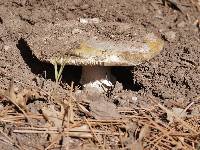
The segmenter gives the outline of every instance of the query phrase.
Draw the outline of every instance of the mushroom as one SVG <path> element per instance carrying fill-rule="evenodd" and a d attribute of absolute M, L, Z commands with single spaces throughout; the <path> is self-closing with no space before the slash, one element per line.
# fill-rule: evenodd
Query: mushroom
<path fill-rule="evenodd" d="M 110 66 L 134 66 L 139 64 L 150 59 L 159 54 L 163 46 L 164 42 L 153 33 L 141 25 L 137 25 L 133 24 L 112 22 L 88 23 L 82 23 L 74 20 L 72 21 L 61 21 L 54 24 L 50 23 L 46 24 L 37 24 L 32 28 L 32 33 L 26 40 L 29 46 L 33 52 L 36 57 L 42 61 L 50 62 L 56 66 L 59 64 L 62 66 L 67 65 L 77 65 L 82 66 L 82 74 L 80 82 L 83 86 L 85 90 L 102 92 L 106 91 L 114 86 L 115 78 L 111 75 Z"/>

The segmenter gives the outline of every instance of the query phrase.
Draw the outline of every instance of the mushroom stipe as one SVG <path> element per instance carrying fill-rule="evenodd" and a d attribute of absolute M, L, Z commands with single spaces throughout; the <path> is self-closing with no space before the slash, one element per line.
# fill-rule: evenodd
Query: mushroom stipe
<path fill-rule="evenodd" d="M 125 23 L 110 22 L 90 23 L 81 23 L 77 21 L 62 21 L 55 24 L 37 24 L 33 27 L 31 35 L 26 39 L 28 44 L 36 57 L 42 61 L 51 62 L 55 67 L 58 63 L 63 66 L 66 65 L 78 65 L 83 66 L 82 73 L 81 82 L 86 90 L 91 90 L 98 91 L 101 93 L 105 91 L 114 85 L 115 79 L 110 73 L 110 66 L 134 66 L 140 64 L 145 61 L 147 61 L 160 53 L 165 43 L 157 36 L 153 33 L 147 29 L 140 25 L 129 24 Z M 56 74 L 57 70 L 55 72 L 56 79 L 56 83 L 61 75 L 60 72 Z"/>

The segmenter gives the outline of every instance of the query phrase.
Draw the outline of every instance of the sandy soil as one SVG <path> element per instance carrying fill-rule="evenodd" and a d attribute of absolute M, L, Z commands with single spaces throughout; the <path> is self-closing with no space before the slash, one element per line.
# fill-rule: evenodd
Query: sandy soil
<path fill-rule="evenodd" d="M 75 82 L 73 87 L 80 85 L 81 67 L 73 66 L 65 66 L 60 84 L 56 86 L 54 75 L 54 70 L 53 65 L 41 61 L 35 57 L 23 37 L 31 36 L 31 28 L 41 23 L 55 23 L 61 21 L 78 20 L 81 18 L 97 18 L 106 22 L 119 22 L 124 23 L 137 24 L 154 32 L 161 37 L 165 43 L 164 48 L 160 54 L 149 61 L 135 67 L 113 67 L 112 72 L 116 77 L 118 82 L 114 90 L 107 96 L 103 95 L 99 96 L 93 95 L 86 96 L 84 95 L 75 97 L 76 101 L 81 102 L 81 106 L 90 107 L 88 114 L 84 111 L 75 111 L 74 118 L 80 121 L 93 117 L 98 120 L 105 119 L 119 118 L 120 113 L 113 108 L 126 108 L 135 109 L 133 115 L 139 113 L 138 106 L 145 107 L 150 109 L 151 101 L 157 101 L 170 109 L 177 107 L 183 109 L 187 108 L 187 112 L 192 113 L 194 109 L 199 116 L 200 110 L 200 21 L 199 15 L 200 11 L 200 5 L 198 1 L 192 0 L 176 0 L 176 4 L 169 0 L 117 0 L 113 1 L 107 0 L 95 0 L 91 1 L 81 0 L 72 0 L 68 1 L 60 0 L 46 0 L 42 1 L 34 0 L 0 0 L 0 85 L 1 93 L 0 114 L 1 122 L 0 147 L 5 150 L 12 149 L 61 149 L 67 145 L 73 149 L 92 149 L 103 148 L 100 146 L 105 145 L 105 149 L 116 149 L 125 147 L 131 142 L 120 142 L 119 138 L 95 137 L 92 141 L 85 139 L 65 136 L 55 137 L 55 135 L 43 134 L 17 133 L 12 131 L 17 130 L 25 130 L 31 127 L 39 128 L 44 126 L 47 128 L 52 125 L 46 122 L 50 122 L 47 116 L 51 112 L 57 111 L 62 112 L 59 105 L 72 98 L 70 90 L 71 82 Z M 4 94 L 6 90 L 12 93 L 12 88 L 8 88 L 13 78 L 14 82 L 14 92 L 17 104 L 27 113 L 31 119 L 32 124 L 31 126 L 19 109 L 9 101 L 10 98 Z M 181 148 L 197 148 L 197 139 L 189 140 L 186 144 Z M 99 114 L 94 112 L 101 111 L 96 106 L 103 108 L 110 107 L 109 114 Z M 194 126 L 198 136 L 200 132 L 200 119 L 198 116 Z M 24 105 L 20 102 L 20 97 L 27 97 Z M 137 123 L 139 128 L 143 130 L 142 123 L 131 120 Z M 169 149 L 178 146 L 171 144 L 164 149 Z M 102 130 L 106 128 L 98 126 L 96 129 Z M 101 103 L 93 102 L 96 99 L 100 99 Z M 48 106 L 54 106 L 55 110 L 51 110 Z M 78 125 L 70 125 L 73 121 L 67 124 L 71 127 Z M 37 119 L 31 118 L 35 113 Z M 150 148 L 143 143 L 143 147 Z M 61 133 L 63 125 L 58 132 Z M 99 144 L 100 139 L 104 144 Z M 153 149 L 159 149 L 159 147 L 153 147 Z M 158 113 L 163 119 L 164 116 Z M 191 104 L 190 108 L 186 107 Z M 122 133 L 124 129 L 120 129 Z M 196 146 L 192 147 L 192 143 Z M 131 148 L 127 146 L 127 150 Z"/>

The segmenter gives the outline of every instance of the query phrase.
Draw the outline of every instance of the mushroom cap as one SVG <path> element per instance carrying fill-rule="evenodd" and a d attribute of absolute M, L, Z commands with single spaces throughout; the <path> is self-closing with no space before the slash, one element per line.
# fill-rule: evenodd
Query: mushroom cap
<path fill-rule="evenodd" d="M 149 31 L 141 25 L 130 24 L 126 23 L 109 22 L 91 23 L 82 23 L 78 21 L 61 21 L 54 24 L 53 23 L 43 24 L 37 24 L 32 28 L 32 32 L 30 36 L 26 38 L 27 43 L 35 56 L 42 61 L 61 64 L 76 65 L 88 65 L 95 66 L 93 65 L 112 66 L 130 66 L 137 65 L 145 61 L 150 59 L 159 54 L 162 49 L 164 44 L 162 40 L 153 33 Z"/>

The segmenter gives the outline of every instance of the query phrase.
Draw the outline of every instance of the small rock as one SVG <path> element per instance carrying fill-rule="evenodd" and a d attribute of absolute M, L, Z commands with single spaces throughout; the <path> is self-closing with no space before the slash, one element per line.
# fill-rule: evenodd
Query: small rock
<path fill-rule="evenodd" d="M 164 35 L 167 41 L 172 42 L 174 41 L 176 37 L 176 33 L 173 31 L 167 31 L 169 32 L 165 32 Z"/>
<path fill-rule="evenodd" d="M 136 103 L 137 103 L 138 99 L 137 97 L 133 96 L 132 99 L 133 102 Z"/>
<path fill-rule="evenodd" d="M 99 23 L 100 21 L 100 19 L 98 18 L 80 18 L 79 22 L 80 20 L 80 23 L 86 24 L 89 23 Z"/>
<path fill-rule="evenodd" d="M 96 100 L 98 101 L 94 101 L 90 102 L 90 104 L 91 114 L 92 114 L 94 118 L 99 119 L 107 120 L 112 119 L 119 119 L 120 117 L 120 115 L 117 110 L 115 105 L 112 103 L 107 101 L 101 100 Z"/>
<path fill-rule="evenodd" d="M 81 21 L 79 22 L 84 24 L 88 23 L 88 19 L 82 18 L 81 17 L 79 21 Z"/>

